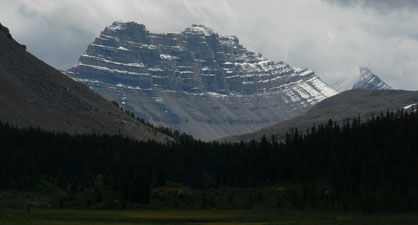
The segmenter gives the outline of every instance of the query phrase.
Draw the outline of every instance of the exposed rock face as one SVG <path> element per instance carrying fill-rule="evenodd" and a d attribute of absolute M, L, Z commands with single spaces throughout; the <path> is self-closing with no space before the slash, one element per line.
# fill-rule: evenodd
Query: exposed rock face
<path fill-rule="evenodd" d="M 50 131 L 82 134 L 95 133 L 114 135 L 120 134 L 139 140 L 152 140 L 160 142 L 165 142 L 172 139 L 131 118 L 104 98 L 83 85 L 69 78 L 50 66 L 46 64 L 24 50 L 21 45 L 12 39 L 8 29 L 0 25 L 0 121 L 7 122 L 19 127 L 38 127 Z"/>
<path fill-rule="evenodd" d="M 118 101 L 125 107 L 148 121 L 183 131 L 202 139 L 209 140 L 235 134 L 250 132 L 302 113 L 318 102 L 338 93 L 318 78 L 314 72 L 307 69 L 293 68 L 282 62 L 269 61 L 261 55 L 246 50 L 235 36 L 223 36 L 202 25 L 193 25 L 181 33 L 154 34 L 147 31 L 144 25 L 131 22 L 115 22 L 107 28 L 88 47 L 87 51 L 80 57 L 78 64 L 68 70 L 67 74 L 77 80 L 82 82 L 102 95 L 109 99 Z"/>
<path fill-rule="evenodd" d="M 382 90 L 391 89 L 393 88 L 381 80 L 378 76 L 372 73 L 369 69 L 364 67 L 360 67 L 359 70 L 360 75 L 358 79 L 353 86 L 352 89 L 359 89 L 378 90 Z"/>

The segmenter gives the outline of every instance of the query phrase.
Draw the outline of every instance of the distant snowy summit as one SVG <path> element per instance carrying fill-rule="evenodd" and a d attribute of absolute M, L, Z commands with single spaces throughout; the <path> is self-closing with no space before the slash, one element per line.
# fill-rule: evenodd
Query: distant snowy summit
<path fill-rule="evenodd" d="M 115 100 L 123 106 L 151 123 L 170 127 L 206 140 L 216 139 L 225 136 L 251 132 L 303 113 L 320 101 L 338 93 L 309 69 L 292 67 L 283 62 L 273 62 L 258 54 L 247 50 L 235 36 L 220 35 L 207 26 L 195 24 L 187 28 L 182 33 L 165 33 L 161 34 L 149 32 L 144 25 L 133 22 L 122 22 L 118 21 L 105 28 L 79 59 L 78 64 L 68 70 L 67 74 L 96 91 L 110 100 Z"/>
<path fill-rule="evenodd" d="M 360 67 L 359 70 L 359 77 L 352 87 L 352 89 L 361 89 L 376 90 L 380 90 L 393 89 L 393 88 L 384 82 L 376 75 L 371 72 L 368 68 L 364 67 Z"/>

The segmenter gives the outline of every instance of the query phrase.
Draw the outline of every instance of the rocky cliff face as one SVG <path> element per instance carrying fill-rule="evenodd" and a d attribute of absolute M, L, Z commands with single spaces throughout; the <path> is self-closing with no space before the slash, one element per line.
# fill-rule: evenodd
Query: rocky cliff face
<path fill-rule="evenodd" d="M 209 140 L 235 134 L 250 132 L 302 113 L 318 102 L 337 93 L 310 70 L 292 67 L 282 62 L 273 62 L 256 53 L 249 51 L 240 44 L 237 37 L 219 35 L 209 28 L 202 25 L 193 25 L 181 33 L 154 34 L 147 31 L 144 25 L 131 22 L 115 22 L 103 31 L 88 47 L 86 51 L 80 58 L 78 64 L 68 70 L 67 74 L 76 80 L 80 81 L 109 99 L 118 101 L 126 108 L 134 112 L 139 116 L 153 123 L 170 127 L 193 135 L 202 139 Z"/>
<path fill-rule="evenodd" d="M 353 85 L 352 89 L 359 89 L 378 90 L 382 90 L 391 89 L 393 88 L 381 80 L 378 76 L 372 73 L 369 69 L 364 67 L 360 67 L 359 70 L 359 77 L 357 81 Z"/>

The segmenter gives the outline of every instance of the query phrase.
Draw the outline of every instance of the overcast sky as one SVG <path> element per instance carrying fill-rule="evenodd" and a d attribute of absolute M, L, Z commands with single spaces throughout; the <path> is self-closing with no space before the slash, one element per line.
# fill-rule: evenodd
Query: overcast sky
<path fill-rule="evenodd" d="M 333 85 L 343 82 L 347 83 L 358 77 L 358 66 L 366 66 L 392 86 L 401 89 L 418 90 L 418 0 L 237 0 L 58 0 L 0 0 L 0 22 L 9 28 L 15 39 L 27 46 L 30 52 L 59 69 L 67 69 L 77 62 L 79 56 L 85 51 L 87 46 L 104 28 L 116 20 L 127 20 L 145 24 L 150 32 L 180 32 L 193 23 L 205 24 L 221 34 L 236 35 L 242 44 L 251 50 L 261 53 L 268 58 L 275 61 L 283 61 L 293 66 L 307 67 L 315 71 L 325 81 Z"/>

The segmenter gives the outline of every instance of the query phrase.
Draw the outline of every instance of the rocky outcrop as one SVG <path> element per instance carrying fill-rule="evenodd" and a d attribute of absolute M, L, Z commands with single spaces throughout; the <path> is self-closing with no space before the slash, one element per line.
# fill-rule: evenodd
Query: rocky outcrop
<path fill-rule="evenodd" d="M 143 25 L 132 22 L 115 22 L 103 31 L 88 47 L 86 51 L 80 58 L 78 64 L 68 70 L 67 74 L 76 80 L 82 82 L 108 99 L 115 100 L 144 119 L 153 123 L 170 127 L 193 135 L 202 139 L 209 140 L 235 134 L 250 132 L 302 113 L 320 101 L 337 93 L 311 71 L 305 68 L 294 68 L 282 62 L 273 62 L 259 54 L 249 51 L 240 44 L 237 37 L 220 35 L 208 27 L 201 25 L 193 25 L 179 34 L 170 33 L 164 34 L 150 33 Z"/>
<path fill-rule="evenodd" d="M 11 41 L 13 42 L 25 50 L 26 50 L 26 46 L 18 43 L 15 41 L 10 33 L 8 28 L 4 26 L 0 23 L 0 34 L 3 35 Z"/>
<path fill-rule="evenodd" d="M 8 28 L 3 26 L 0 22 L 0 32 L 1 32 L 5 35 L 10 39 L 12 39 L 12 37 L 10 33 Z"/>

